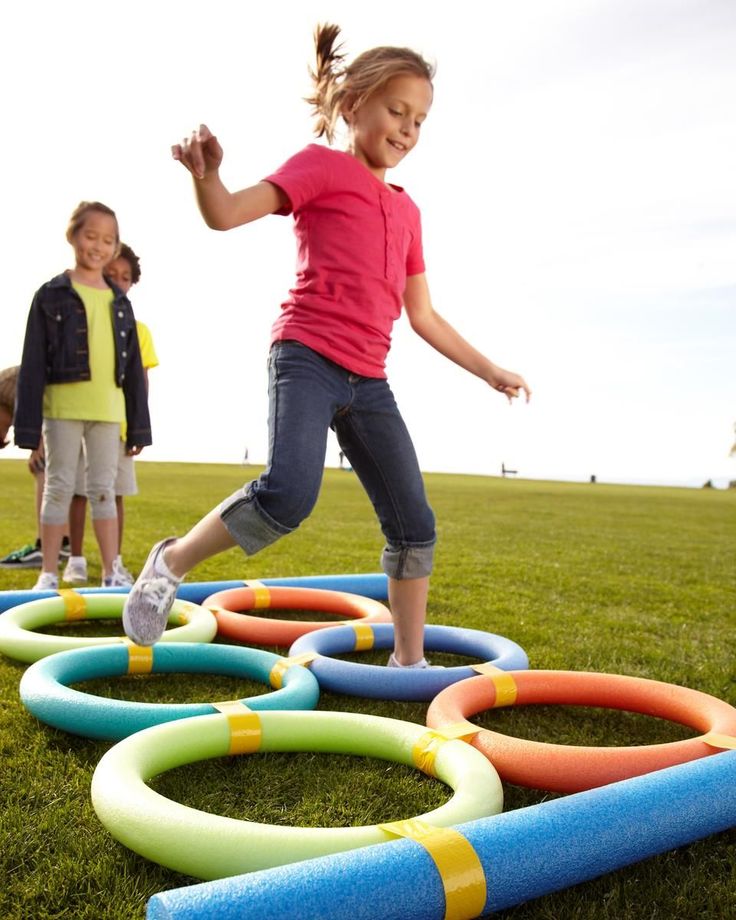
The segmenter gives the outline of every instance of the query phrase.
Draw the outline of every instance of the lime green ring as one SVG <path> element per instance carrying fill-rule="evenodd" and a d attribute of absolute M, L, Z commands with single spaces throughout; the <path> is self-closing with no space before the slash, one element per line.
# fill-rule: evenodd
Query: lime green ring
<path fill-rule="evenodd" d="M 84 609 L 83 616 L 70 618 L 67 613 L 67 604 L 62 596 L 48 597 L 22 604 L 0 615 L 0 652 L 11 658 L 28 663 L 32 663 L 54 653 L 75 648 L 110 645 L 129 641 L 124 636 L 110 637 L 56 636 L 35 632 L 36 628 L 68 622 L 82 622 L 87 620 L 121 618 L 126 594 L 81 594 L 77 596 Z M 190 602 L 176 599 L 168 619 L 171 628 L 164 633 L 161 642 L 211 642 L 217 631 L 217 622 L 211 611 Z"/>
<path fill-rule="evenodd" d="M 184 874 L 206 880 L 221 878 L 393 840 L 378 824 L 349 827 L 303 827 L 270 825 L 210 814 L 167 799 L 145 784 L 152 777 L 189 763 L 229 755 L 230 725 L 227 715 L 220 713 L 164 723 L 145 729 L 116 744 L 101 759 L 93 775 L 91 787 L 92 804 L 98 816 L 112 836 L 139 855 Z M 365 714 L 325 711 L 259 711 L 261 735 L 259 752 L 306 751 L 376 757 L 414 767 L 413 748 L 427 732 L 427 728 L 413 723 Z M 449 740 L 438 744 L 432 774 L 452 788 L 453 795 L 443 806 L 416 817 L 433 825 L 446 827 L 501 812 L 504 793 L 496 770 L 482 754 L 461 740 Z"/>

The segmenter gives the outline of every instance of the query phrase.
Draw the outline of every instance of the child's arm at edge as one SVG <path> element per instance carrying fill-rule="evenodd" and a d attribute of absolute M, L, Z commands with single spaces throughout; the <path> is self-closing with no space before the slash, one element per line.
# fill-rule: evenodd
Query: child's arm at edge
<path fill-rule="evenodd" d="M 404 305 L 412 329 L 433 348 L 458 365 L 483 380 L 494 389 L 506 395 L 509 401 L 518 396 L 520 390 L 524 391 L 527 403 L 531 396 L 531 388 L 520 375 L 499 367 L 478 351 L 455 330 L 432 306 L 426 274 L 408 276 L 404 296 Z"/>
<path fill-rule="evenodd" d="M 192 132 L 191 136 L 171 148 L 172 156 L 184 165 L 193 176 L 198 206 L 205 222 L 212 229 L 224 231 L 253 221 L 284 208 L 289 203 L 285 193 L 271 183 L 261 182 L 233 193 L 228 190 L 220 179 L 219 170 L 223 157 L 223 151 L 217 139 L 205 125 L 201 125 L 198 131 Z"/>

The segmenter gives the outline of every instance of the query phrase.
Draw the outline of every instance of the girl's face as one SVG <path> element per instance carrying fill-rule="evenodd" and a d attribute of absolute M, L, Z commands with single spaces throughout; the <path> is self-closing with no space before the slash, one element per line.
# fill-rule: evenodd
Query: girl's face
<path fill-rule="evenodd" d="M 118 257 L 108 264 L 105 269 L 105 274 L 126 295 L 133 285 L 132 276 L 132 269 L 128 260 L 122 257 Z"/>
<path fill-rule="evenodd" d="M 419 140 L 420 128 L 428 113 L 432 102 L 432 86 L 425 78 L 412 74 L 402 74 L 394 77 L 362 103 L 358 109 L 343 114 L 349 126 L 350 136 L 349 151 L 382 181 L 386 170 L 399 164 Z"/>
<path fill-rule="evenodd" d="M 116 219 L 102 212 L 93 210 L 88 213 L 82 225 L 72 236 L 71 243 L 74 249 L 77 268 L 89 273 L 101 276 L 103 268 L 111 261 L 117 249 L 118 243 L 118 231 Z"/>

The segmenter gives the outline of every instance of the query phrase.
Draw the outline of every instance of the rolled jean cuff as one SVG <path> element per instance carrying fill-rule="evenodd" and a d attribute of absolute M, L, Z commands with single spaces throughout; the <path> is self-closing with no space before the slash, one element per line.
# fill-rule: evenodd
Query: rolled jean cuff
<path fill-rule="evenodd" d="M 245 489 L 240 489 L 221 503 L 219 509 L 221 520 L 232 537 L 247 555 L 253 555 L 295 529 L 280 524 L 268 515 L 260 506 L 256 497 L 250 494 Z"/>
<path fill-rule="evenodd" d="M 381 560 L 382 569 L 386 575 L 397 580 L 421 578 L 429 576 L 432 572 L 435 541 L 427 544 L 398 547 L 390 545 L 384 547 Z"/>

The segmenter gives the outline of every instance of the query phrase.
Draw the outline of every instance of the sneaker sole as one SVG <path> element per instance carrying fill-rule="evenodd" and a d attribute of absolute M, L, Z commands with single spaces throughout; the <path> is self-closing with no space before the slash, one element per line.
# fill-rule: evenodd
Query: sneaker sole
<path fill-rule="evenodd" d="M 0 568 L 11 569 L 42 569 L 42 559 L 37 561 L 23 562 L 0 562 Z"/>

